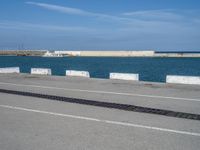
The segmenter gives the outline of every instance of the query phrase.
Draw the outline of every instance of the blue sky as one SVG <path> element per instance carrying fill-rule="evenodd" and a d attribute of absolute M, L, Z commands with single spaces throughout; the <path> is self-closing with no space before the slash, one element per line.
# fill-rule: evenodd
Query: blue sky
<path fill-rule="evenodd" d="M 148 49 L 159 50 L 192 50 L 190 51 L 200 50 L 200 0 L 103 0 L 99 1 L 91 0 L 37 0 L 30 1 L 20 0 L 1 0 L 0 5 L 0 49 L 15 49 L 24 48 L 28 49 L 75 50 L 144 50 Z"/>

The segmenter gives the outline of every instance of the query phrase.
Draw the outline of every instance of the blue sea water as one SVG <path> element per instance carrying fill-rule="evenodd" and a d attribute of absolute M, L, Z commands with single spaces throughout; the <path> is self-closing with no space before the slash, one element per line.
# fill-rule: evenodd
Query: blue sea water
<path fill-rule="evenodd" d="M 82 70 L 89 71 L 92 78 L 108 78 L 110 72 L 129 73 L 139 73 L 140 77 L 140 80 L 145 81 L 161 82 L 165 82 L 166 75 L 183 75 L 200 76 L 200 58 L 160 58 L 150 57 L 146 58 L 142 57 L 51 57 L 53 58 L 47 57 L 35 57 L 13 56 L 0 56 L 0 67 L 8 67 L 19 66 L 22 73 L 30 73 L 31 68 L 35 67 L 52 68 L 52 75 L 58 75 L 65 76 L 65 70 Z"/>

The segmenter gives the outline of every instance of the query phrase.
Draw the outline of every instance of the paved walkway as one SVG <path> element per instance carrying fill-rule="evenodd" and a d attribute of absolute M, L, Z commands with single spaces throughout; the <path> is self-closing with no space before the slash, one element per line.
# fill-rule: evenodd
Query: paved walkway
<path fill-rule="evenodd" d="M 34 149 L 93 149 L 153 149 L 151 150 L 160 149 L 168 150 L 173 149 L 192 149 L 197 150 L 200 146 L 200 121 L 196 120 L 185 119 L 135 112 L 85 105 L 56 101 L 46 99 L 9 94 L 0 93 L 0 149 L 8 150 L 17 149 L 21 150 Z M 53 95 L 99 101 L 134 105 L 146 107 L 191 113 L 200 114 L 200 86 L 192 86 L 139 82 L 133 82 L 113 80 L 74 78 L 47 76 L 49 77 L 21 74 L 19 75 L 0 75 L 0 88 L 3 89 L 29 92 Z"/>

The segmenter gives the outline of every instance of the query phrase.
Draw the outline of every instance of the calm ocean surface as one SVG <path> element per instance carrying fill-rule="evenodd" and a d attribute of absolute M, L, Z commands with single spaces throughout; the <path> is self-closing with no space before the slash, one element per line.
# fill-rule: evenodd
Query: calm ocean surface
<path fill-rule="evenodd" d="M 122 58 L 110 57 L 54 57 L 50 58 L 44 57 L 35 57 L 13 56 L 0 56 L 0 67 L 8 67 L 19 66 L 22 73 L 30 73 L 30 69 L 34 67 L 38 67 L 51 68 L 53 75 L 59 75 L 64 76 L 67 69 L 72 70 L 84 70 L 90 72 L 91 77 L 96 78 L 108 78 L 110 72 L 131 73 L 140 73 L 140 80 L 145 81 L 165 82 L 165 78 L 167 74 L 170 75 L 185 75 L 200 76 L 200 58 L 142 58 L 144 57 L 137 58 L 133 58 L 127 57 L 129 58 L 120 57 Z"/>

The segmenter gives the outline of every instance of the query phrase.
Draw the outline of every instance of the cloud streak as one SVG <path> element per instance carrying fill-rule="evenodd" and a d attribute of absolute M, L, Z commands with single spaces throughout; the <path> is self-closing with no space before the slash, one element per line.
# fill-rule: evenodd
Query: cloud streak
<path fill-rule="evenodd" d="M 145 23 L 155 21 L 155 23 L 162 22 L 170 22 L 172 23 L 179 22 L 187 20 L 192 21 L 193 17 L 189 17 L 183 13 L 177 11 L 172 9 L 151 10 L 138 11 L 126 12 L 115 16 L 101 13 L 97 13 L 84 10 L 76 8 L 51 4 L 46 3 L 34 2 L 24 2 L 27 4 L 36 6 L 45 9 L 57 12 L 64 13 L 70 15 L 84 16 L 89 17 L 93 17 L 98 19 L 102 19 L 109 22 L 114 21 L 120 23 L 128 24 L 132 24 Z M 186 13 L 187 15 L 187 10 Z"/>
<path fill-rule="evenodd" d="M 179 14 L 178 13 L 173 11 L 174 10 L 147 10 L 143 11 L 139 11 L 129 12 L 123 13 L 123 15 L 128 16 L 134 18 L 136 18 L 146 20 L 180 20 L 184 19 L 184 16 Z"/>
<path fill-rule="evenodd" d="M 91 12 L 76 8 L 69 7 L 57 5 L 49 4 L 45 3 L 31 2 L 26 2 L 26 4 L 34 5 L 42 8 L 50 10 L 55 11 L 62 13 L 73 15 L 86 16 L 95 17 L 105 19 L 110 19 L 120 21 L 131 21 L 133 20 L 125 17 L 121 17 L 109 15 L 101 13 L 97 13 Z"/>
<path fill-rule="evenodd" d="M 25 2 L 28 4 L 37 6 L 46 9 L 53 11 L 65 13 L 66 14 L 83 16 L 99 18 L 103 18 L 104 20 L 102 21 L 110 21 L 109 23 L 104 25 L 104 27 L 99 27 L 95 26 L 93 27 L 97 29 L 95 33 L 101 34 L 99 35 L 104 34 L 104 32 L 112 34 L 119 33 L 119 36 L 122 35 L 124 36 L 137 33 L 138 34 L 160 34 L 168 36 L 171 34 L 172 35 L 185 33 L 186 34 L 194 34 L 194 31 L 198 29 L 200 24 L 198 19 L 192 17 L 192 15 L 184 15 L 188 13 L 187 12 L 186 10 L 185 13 L 182 13 L 177 10 L 170 9 L 154 10 L 149 10 L 137 11 L 127 12 L 120 14 L 116 16 L 108 15 L 109 14 L 96 13 L 80 9 L 63 6 L 49 4 L 45 3 L 31 2 Z"/>
<path fill-rule="evenodd" d="M 47 9 L 63 13 L 71 14 L 76 15 L 80 15 L 93 16 L 97 15 L 97 14 L 89 12 L 79 9 L 75 8 L 67 7 L 56 5 L 44 3 L 32 2 L 26 2 L 26 4 L 34 5 L 37 6 Z"/>

